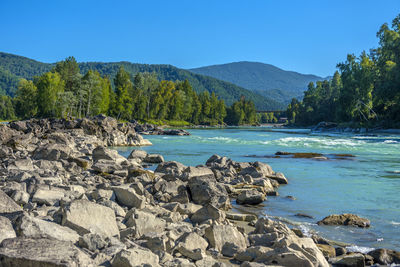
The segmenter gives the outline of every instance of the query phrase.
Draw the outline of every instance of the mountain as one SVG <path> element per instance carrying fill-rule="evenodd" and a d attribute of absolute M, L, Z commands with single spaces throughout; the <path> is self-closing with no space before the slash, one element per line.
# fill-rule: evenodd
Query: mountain
<path fill-rule="evenodd" d="M 302 98 L 304 92 L 307 88 L 308 83 L 326 79 L 315 75 L 308 75 L 290 71 L 286 71 L 272 65 L 263 63 L 242 61 L 243 62 L 239 62 L 217 65 L 207 66 L 198 68 L 190 69 L 190 71 L 199 74 L 205 75 L 229 82 L 284 103 L 289 103 L 293 97 Z"/>
<path fill-rule="evenodd" d="M 88 69 L 97 70 L 101 75 L 106 75 L 113 79 L 119 68 L 123 66 L 126 71 L 129 72 L 132 78 L 137 72 L 153 72 L 157 73 L 158 78 L 162 80 L 183 80 L 187 79 L 198 93 L 206 90 L 210 92 L 214 92 L 229 105 L 243 96 L 254 102 L 258 110 L 281 110 L 285 109 L 285 105 L 268 97 L 260 95 L 256 93 L 229 82 L 219 80 L 215 78 L 195 73 L 169 65 L 159 65 L 139 64 L 127 62 L 114 62 L 110 63 L 96 62 L 88 62 L 84 63 L 78 63 L 82 73 L 86 73 Z M 13 95 L 17 87 L 19 78 L 33 79 L 34 76 L 37 76 L 52 69 L 55 64 L 45 63 L 40 62 L 24 57 L 0 52 L 0 95 L 2 91 L 9 95 Z"/>

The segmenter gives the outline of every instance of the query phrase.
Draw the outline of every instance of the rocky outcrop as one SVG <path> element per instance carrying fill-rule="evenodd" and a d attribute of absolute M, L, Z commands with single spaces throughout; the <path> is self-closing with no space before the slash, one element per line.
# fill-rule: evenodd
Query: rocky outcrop
<path fill-rule="evenodd" d="M 34 267 L 49 266 L 95 266 L 93 260 L 86 254 L 69 242 L 52 239 L 43 238 L 39 239 L 25 238 L 19 237 L 21 238 L 14 238 L 5 240 L 1 243 L 0 250 L 0 266 L 30 266 Z"/>
<path fill-rule="evenodd" d="M 122 144 L 127 145 L 141 143 L 137 128 L 139 124 L 121 124 L 113 119 L 101 116 L 89 119 L 75 120 L 44 119 L 15 122 L 0 129 L 4 136 L 0 136 L 0 239 L 0 266 L 213 266 L 226 266 L 231 263 L 244 266 L 278 265 L 283 266 L 328 266 L 325 258 L 341 263 L 361 262 L 361 257 L 334 248 L 321 238 L 307 238 L 298 230 L 291 230 L 284 224 L 250 214 L 240 214 L 227 211 L 236 198 L 238 205 L 253 205 L 267 201 L 266 196 L 277 195 L 276 189 L 289 181 L 285 176 L 263 162 L 237 162 L 226 157 L 214 155 L 208 159 L 205 165 L 187 166 L 175 161 L 164 162 L 162 155 L 150 154 L 142 150 L 133 150 L 128 158 L 123 157 L 107 146 Z M 390 263 L 398 261 L 397 251 L 377 251 L 370 255 L 363 255 L 365 263 L 378 262 Z M 145 169 L 149 162 L 159 165 L 153 171 Z"/>
<path fill-rule="evenodd" d="M 334 214 L 326 217 L 320 221 L 317 222 L 317 224 L 322 225 L 336 225 L 355 226 L 364 228 L 366 227 L 370 227 L 370 222 L 368 219 L 362 218 L 356 215 L 352 214 L 342 214 L 338 215 Z"/>

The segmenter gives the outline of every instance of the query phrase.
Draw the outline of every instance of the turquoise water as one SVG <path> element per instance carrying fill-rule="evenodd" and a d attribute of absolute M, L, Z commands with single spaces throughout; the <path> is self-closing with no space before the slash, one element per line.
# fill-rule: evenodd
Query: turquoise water
<path fill-rule="evenodd" d="M 268 197 L 261 212 L 267 215 L 283 219 L 302 229 L 304 232 L 315 231 L 327 238 L 357 245 L 357 249 L 382 247 L 400 250 L 400 136 L 380 135 L 311 134 L 308 130 L 281 130 L 259 127 L 247 128 L 217 129 L 190 129 L 191 136 L 146 136 L 154 145 L 142 148 L 150 153 L 160 153 L 168 160 L 176 160 L 188 165 L 204 164 L 211 155 L 216 154 L 226 156 L 238 161 L 260 161 L 270 164 L 275 171 L 284 172 L 290 184 L 279 187 L 279 197 Z M 371 228 L 365 229 L 346 227 L 319 226 L 314 223 L 326 216 L 335 213 L 354 213 L 371 220 Z M 351 153 L 357 157 L 345 160 L 332 159 L 325 161 L 306 159 L 268 158 L 278 151 L 299 152 L 317 152 L 325 154 L 342 153 Z M 316 219 L 299 218 L 293 215 L 297 213 L 304 213 L 312 216 Z M 133 148 L 119 148 L 121 154 L 127 156 Z M 294 196 L 296 200 L 286 199 L 288 195 Z"/>

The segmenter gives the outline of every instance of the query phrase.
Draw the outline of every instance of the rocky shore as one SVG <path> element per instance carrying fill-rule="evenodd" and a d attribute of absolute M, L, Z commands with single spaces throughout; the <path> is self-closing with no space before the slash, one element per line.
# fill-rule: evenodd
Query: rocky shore
<path fill-rule="evenodd" d="M 266 266 L 362 266 L 366 265 L 400 263 L 400 253 L 391 250 L 379 249 L 366 254 L 347 252 L 343 247 L 336 247 L 326 240 L 318 236 L 305 237 L 300 230 L 290 228 L 283 223 L 250 214 L 234 213 L 230 210 L 234 201 L 244 207 L 261 203 L 269 196 L 277 195 L 277 187 L 289 182 L 282 173 L 274 172 L 269 165 L 259 162 L 239 162 L 213 154 L 203 166 L 187 166 L 175 161 L 165 162 L 162 155 L 150 154 L 140 149 L 132 151 L 128 158 L 121 156 L 109 146 L 135 146 L 152 145 L 140 134 L 168 134 L 187 135 L 183 130 L 165 130 L 149 125 L 141 125 L 137 123 L 119 123 L 110 117 L 98 116 L 90 119 L 72 120 L 48 119 L 13 122 L 0 127 L 0 266 Z M 366 227 L 370 224 L 351 215 L 324 218 L 320 224 L 345 224 Z M 147 164 L 158 164 L 154 172 L 144 168 Z"/>

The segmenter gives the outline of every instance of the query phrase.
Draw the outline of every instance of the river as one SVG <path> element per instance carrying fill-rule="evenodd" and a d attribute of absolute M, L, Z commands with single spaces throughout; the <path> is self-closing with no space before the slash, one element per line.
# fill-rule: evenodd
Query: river
<path fill-rule="evenodd" d="M 353 249 L 366 252 L 370 248 L 387 248 L 400 250 L 400 135 L 368 135 L 313 133 L 305 129 L 278 129 L 263 127 L 249 127 L 245 128 L 211 129 L 190 129 L 191 136 L 146 136 L 154 145 L 141 148 L 150 153 L 161 153 L 166 160 L 175 160 L 187 165 L 195 165 L 204 164 L 211 155 L 216 154 L 229 157 L 237 161 L 261 161 L 269 164 L 276 171 L 283 172 L 289 181 L 288 185 L 280 186 L 278 197 L 268 197 L 259 212 L 291 223 L 306 233 L 314 231 L 327 238 L 356 245 Z M 314 223 L 330 214 L 353 213 L 371 220 L 371 227 L 367 229 L 348 227 L 319 226 Z M 271 158 L 277 151 L 298 152 L 314 152 L 326 154 L 350 153 L 356 156 L 352 158 L 321 160 L 285 158 Z M 133 147 L 117 148 L 122 155 L 128 156 Z M 296 212 L 311 215 L 314 219 L 295 217 Z M 294 196 L 296 200 L 285 198 L 289 195 Z"/>

